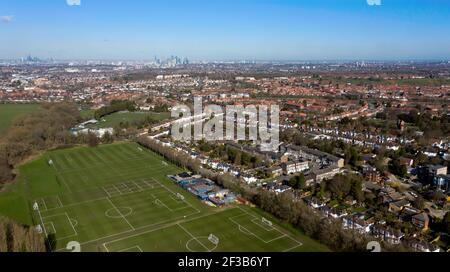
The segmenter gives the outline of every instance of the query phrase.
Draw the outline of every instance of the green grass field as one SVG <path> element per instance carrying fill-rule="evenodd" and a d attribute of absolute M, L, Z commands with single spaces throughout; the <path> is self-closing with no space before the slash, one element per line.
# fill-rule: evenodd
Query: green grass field
<path fill-rule="evenodd" d="M 14 210 L 8 210 L 7 214 L 26 218 L 26 213 L 31 214 L 33 225 L 41 225 L 45 234 L 54 234 L 57 240 L 55 250 L 66 251 L 66 245 L 71 241 L 80 242 L 82 251 L 135 251 L 182 252 L 197 251 L 201 252 L 216 251 L 323 251 L 328 249 L 303 235 L 298 231 L 255 208 L 235 204 L 225 208 L 211 207 L 201 202 L 194 196 L 176 185 L 165 176 L 183 171 L 166 162 L 159 156 L 133 143 L 121 143 L 90 148 L 84 147 L 48 152 L 40 158 L 21 167 L 20 171 L 22 180 L 12 188 L 17 198 L 9 201 L 18 203 Z M 271 226 L 262 222 L 263 216 L 275 224 Z M 212 234 L 220 240 L 214 244 L 208 237 Z M 0 206 L 0 213 L 5 212 L 5 205 Z M 38 211 L 33 208 L 35 202 L 39 207 Z M 0 196 L 0 205 L 2 199 L 10 196 Z"/>
<path fill-rule="evenodd" d="M 170 117 L 170 113 L 165 113 L 143 112 L 117 112 L 103 117 L 98 124 L 92 126 L 92 128 L 102 128 L 113 127 L 123 123 L 143 120 L 148 117 L 156 121 L 159 121 L 167 119 Z M 89 112 L 84 112 L 83 115 L 85 117 L 89 116 Z M 93 118 L 93 111 L 92 114 L 92 118 Z"/>
<path fill-rule="evenodd" d="M 15 119 L 28 113 L 31 113 L 36 111 L 39 110 L 40 106 L 39 104 L 0 104 L 0 135 L 3 135 L 8 129 L 11 125 L 14 120 Z"/>

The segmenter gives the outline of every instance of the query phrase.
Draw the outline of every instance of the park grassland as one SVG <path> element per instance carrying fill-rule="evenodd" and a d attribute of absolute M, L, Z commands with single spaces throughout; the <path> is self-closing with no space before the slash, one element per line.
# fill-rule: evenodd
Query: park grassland
<path fill-rule="evenodd" d="M 327 251 L 326 247 L 309 238 L 290 226 L 277 220 L 258 209 L 237 204 L 224 208 L 209 207 L 168 179 L 166 175 L 178 173 L 183 170 L 167 162 L 156 154 L 133 143 L 117 143 L 93 148 L 81 147 L 48 152 L 37 159 L 20 167 L 20 180 L 0 196 L 0 213 L 34 226 L 41 225 L 44 233 L 53 237 L 54 251 L 66 251 L 67 242 L 76 241 L 80 243 L 82 251 L 108 251 L 112 252 L 127 251 L 187 252 L 232 251 Z M 215 243 L 209 239 L 212 233 L 220 242 Z M 273 225 L 264 224 L 262 217 L 272 221 Z"/>
<path fill-rule="evenodd" d="M 35 112 L 39 110 L 40 106 L 39 104 L 0 104 L 0 136 L 4 135 L 9 128 L 12 124 L 14 120 L 29 113 L 31 113 Z"/>
<path fill-rule="evenodd" d="M 155 112 L 139 112 L 141 111 L 133 112 L 124 111 L 122 112 L 118 112 L 110 114 L 100 118 L 99 123 L 91 126 L 91 128 L 102 128 L 115 127 L 121 124 L 127 124 L 125 123 L 131 124 L 134 122 L 144 121 L 146 119 L 157 121 L 161 121 L 170 118 L 170 113 L 166 112 L 159 113 Z M 81 112 L 82 117 L 85 119 L 90 119 L 94 118 L 94 111 L 90 110 L 86 110 Z"/>

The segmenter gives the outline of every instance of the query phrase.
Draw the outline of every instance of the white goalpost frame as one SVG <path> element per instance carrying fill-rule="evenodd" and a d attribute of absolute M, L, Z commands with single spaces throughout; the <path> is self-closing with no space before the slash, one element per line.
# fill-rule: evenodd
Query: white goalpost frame
<path fill-rule="evenodd" d="M 41 225 L 39 224 L 38 224 L 35 229 L 36 229 L 36 230 L 39 234 L 43 233 L 43 229 Z"/>
<path fill-rule="evenodd" d="M 176 197 L 182 200 L 185 200 L 185 197 L 179 193 L 178 194 L 177 192 Z"/>
<path fill-rule="evenodd" d="M 261 220 L 263 224 L 267 225 L 271 227 L 273 226 L 273 223 L 269 220 L 263 217 L 262 216 L 262 220 Z"/>
<path fill-rule="evenodd" d="M 218 237 L 213 234 L 210 234 L 208 238 L 209 241 L 215 245 L 218 245 L 220 240 Z"/>

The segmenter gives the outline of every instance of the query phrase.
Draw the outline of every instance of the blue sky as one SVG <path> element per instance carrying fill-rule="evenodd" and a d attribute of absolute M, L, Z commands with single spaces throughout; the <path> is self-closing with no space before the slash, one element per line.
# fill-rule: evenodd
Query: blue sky
<path fill-rule="evenodd" d="M 81 0 L 80 5 L 68 5 L 66 0 L 1 0 L 0 5 L 0 58 L 18 58 L 29 54 L 43 58 L 52 57 L 60 59 L 150 59 L 154 56 L 166 57 L 173 54 L 199 60 L 232 60 L 236 59 L 283 60 L 405 59 L 450 59 L 450 0 L 381 0 L 381 5 L 368 5 L 367 1 L 379 0 L 179 0 Z"/>

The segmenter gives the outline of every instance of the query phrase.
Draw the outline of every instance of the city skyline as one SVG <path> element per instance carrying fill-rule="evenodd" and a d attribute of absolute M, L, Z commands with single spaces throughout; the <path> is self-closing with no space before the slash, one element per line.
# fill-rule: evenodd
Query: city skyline
<path fill-rule="evenodd" d="M 450 60 L 450 22 L 447 17 L 450 10 L 450 4 L 440 0 L 430 1 L 417 0 L 411 1 L 372 1 L 363 0 L 339 1 L 328 0 L 314 1 L 229 1 L 153 1 L 149 3 L 142 1 L 123 2 L 119 1 L 95 1 L 59 0 L 55 1 L 35 1 L 31 2 L 15 1 L 1 4 L 0 15 L 0 35 L 8 38 L 0 46 L 0 59 L 16 59 L 30 55 L 42 58 L 67 59 L 150 60 L 155 56 L 163 58 L 173 55 L 184 56 L 190 59 L 211 61 L 218 60 L 277 60 L 281 61 L 306 60 L 328 61 L 337 60 Z"/>

